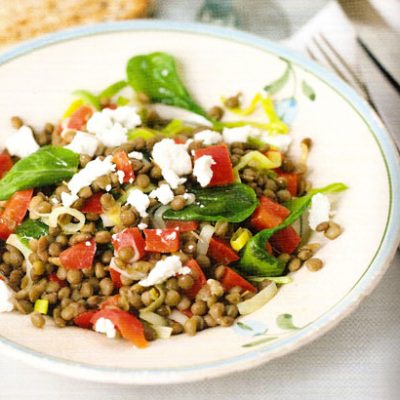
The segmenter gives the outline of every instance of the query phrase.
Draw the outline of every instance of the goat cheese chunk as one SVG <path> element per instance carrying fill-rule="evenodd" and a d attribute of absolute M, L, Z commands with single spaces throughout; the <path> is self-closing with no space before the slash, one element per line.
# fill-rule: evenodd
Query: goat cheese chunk
<path fill-rule="evenodd" d="M 186 178 L 182 178 L 182 176 L 192 173 L 192 161 L 184 144 L 177 144 L 171 139 L 163 139 L 163 140 L 155 144 L 153 148 L 152 155 L 154 161 L 161 169 L 163 177 L 171 187 L 171 188 L 176 189 L 178 185 L 186 182 Z"/>
<path fill-rule="evenodd" d="M 213 176 L 212 165 L 215 165 L 216 163 L 213 158 L 209 155 L 204 155 L 197 159 L 194 164 L 193 174 L 196 178 L 200 185 L 203 187 L 207 186 L 210 182 Z"/>
<path fill-rule="evenodd" d="M 161 184 L 158 188 L 152 191 L 149 195 L 150 198 L 156 198 L 164 205 L 169 204 L 174 198 L 174 194 L 171 188 L 168 184 Z"/>
<path fill-rule="evenodd" d="M 312 197 L 310 210 L 309 211 L 309 225 L 311 229 L 315 230 L 317 226 L 321 223 L 329 220 L 330 206 L 330 202 L 327 196 L 320 193 L 317 193 Z"/>
<path fill-rule="evenodd" d="M 6 138 L 5 143 L 5 147 L 11 155 L 16 156 L 20 158 L 24 158 L 35 152 L 39 150 L 39 146 L 34 137 L 33 132 L 31 128 L 27 126 L 23 126 L 14 133 Z"/>
<path fill-rule="evenodd" d="M 283 152 L 286 152 L 292 142 L 292 137 L 286 134 L 280 134 L 270 135 L 266 133 L 264 133 L 258 138 L 262 141 L 272 146 L 277 148 Z"/>
<path fill-rule="evenodd" d="M 142 286 L 147 287 L 162 283 L 169 278 L 178 274 L 183 274 L 181 275 L 189 274 L 191 271 L 189 267 L 183 266 L 181 261 L 178 256 L 169 256 L 157 262 L 154 267 L 146 278 L 138 282 Z"/>
<path fill-rule="evenodd" d="M 239 127 L 231 128 L 224 128 L 222 136 L 224 140 L 227 144 L 231 144 L 235 142 L 247 142 L 249 138 L 254 137 L 259 137 L 261 133 L 260 130 L 249 125 Z"/>
<path fill-rule="evenodd" d="M 150 200 L 148 196 L 140 190 L 139 189 L 135 189 L 131 191 L 130 191 L 126 202 L 136 208 L 137 211 L 141 217 L 145 217 L 149 214 L 146 211 L 149 206 L 150 202 Z"/>
<path fill-rule="evenodd" d="M 95 136 L 81 131 L 77 131 L 71 143 L 65 146 L 64 147 L 75 152 L 79 154 L 86 154 L 93 157 L 97 149 L 99 143 Z"/>
<path fill-rule="evenodd" d="M 210 130 L 204 130 L 199 132 L 194 135 L 194 139 L 197 141 L 201 141 L 205 145 L 210 146 L 208 145 L 213 145 L 222 141 L 223 139 L 222 135 L 220 133 Z"/>
<path fill-rule="evenodd" d="M 143 153 L 135 151 L 133 151 L 128 154 L 129 159 L 130 158 L 131 158 L 139 160 L 143 160 Z"/>
<path fill-rule="evenodd" d="M 85 167 L 72 177 L 72 179 L 68 182 L 68 186 L 70 193 L 62 192 L 61 197 L 64 206 L 69 207 L 78 199 L 78 193 L 83 187 L 90 186 L 93 182 L 95 180 L 101 176 L 108 174 L 116 170 L 116 165 L 112 163 L 112 156 L 108 156 L 103 160 L 98 158 L 89 162 Z"/>
<path fill-rule="evenodd" d="M 102 144 L 109 147 L 115 147 L 120 145 L 127 141 L 127 132 L 141 123 L 140 117 L 137 113 L 137 111 L 134 107 L 124 106 L 114 110 L 107 108 L 99 112 L 94 113 L 87 123 L 87 128 L 88 132 L 93 133 Z"/>
<path fill-rule="evenodd" d="M 116 334 L 116 330 L 114 325 L 112 321 L 108 319 L 104 318 L 99 318 L 95 324 L 94 326 L 94 330 L 99 333 L 105 334 L 109 338 L 115 338 Z"/>
<path fill-rule="evenodd" d="M 12 290 L 7 287 L 6 283 L 2 280 L 0 280 L 0 313 L 5 312 L 10 312 L 12 311 L 14 307 L 11 301 L 12 295 Z"/>

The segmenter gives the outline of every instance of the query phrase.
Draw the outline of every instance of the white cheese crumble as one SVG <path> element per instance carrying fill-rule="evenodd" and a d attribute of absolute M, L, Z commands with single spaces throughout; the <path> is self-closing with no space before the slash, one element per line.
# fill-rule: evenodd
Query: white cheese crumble
<path fill-rule="evenodd" d="M 147 277 L 138 283 L 142 286 L 147 287 L 162 283 L 169 278 L 178 274 L 182 274 L 183 275 L 188 274 L 191 272 L 190 268 L 186 266 L 182 266 L 182 262 L 178 256 L 169 256 L 164 259 L 157 262 Z"/>
<path fill-rule="evenodd" d="M 203 142 L 204 145 L 212 145 L 220 142 L 224 139 L 220 133 L 210 130 L 204 130 L 195 134 L 194 136 L 194 140 Z"/>
<path fill-rule="evenodd" d="M 234 142 L 247 142 L 249 138 L 255 138 L 261 141 L 279 149 L 284 152 L 287 151 L 293 139 L 289 135 L 283 134 L 269 134 L 269 133 L 253 127 L 249 125 L 244 125 L 246 126 L 231 128 L 224 128 L 223 133 L 223 138 L 226 143 L 230 144 Z"/>
<path fill-rule="evenodd" d="M 128 130 L 133 128 L 141 123 L 140 117 L 134 107 L 124 106 L 114 110 L 107 108 L 99 112 L 94 113 L 87 123 L 87 128 L 88 132 L 95 134 L 98 140 L 106 146 L 111 147 L 119 146 L 120 145 L 127 141 L 127 134 Z"/>
<path fill-rule="evenodd" d="M 142 222 L 140 223 L 139 223 L 137 227 L 141 230 L 143 230 L 147 228 L 148 226 L 148 224 Z"/>
<path fill-rule="evenodd" d="M 169 185 L 167 184 L 161 184 L 158 188 L 152 191 L 149 195 L 150 198 L 157 198 L 159 202 L 160 202 L 164 205 L 165 205 L 171 202 L 174 198 L 174 194 Z"/>
<path fill-rule="evenodd" d="M 138 160 L 142 160 L 143 158 L 143 153 L 137 151 L 133 151 L 128 154 L 129 159 L 130 158 L 136 159 Z"/>
<path fill-rule="evenodd" d="M 315 230 L 317 226 L 321 223 L 329 220 L 330 206 L 330 202 L 327 196 L 320 193 L 317 193 L 312 197 L 310 210 L 309 211 L 309 225 L 311 229 Z"/>
<path fill-rule="evenodd" d="M 69 194 L 64 192 L 60 195 L 64 206 L 69 207 L 78 199 L 78 193 L 82 188 L 90 185 L 93 181 L 99 177 L 110 173 L 111 172 L 115 171 L 116 166 L 112 162 L 112 156 L 108 156 L 103 160 L 98 158 L 89 162 L 85 167 L 72 177 L 72 178 L 68 183 L 68 187 L 71 193 Z"/>
<path fill-rule="evenodd" d="M 71 143 L 65 146 L 64 147 L 73 151 L 79 154 L 86 154 L 93 157 L 95 153 L 99 143 L 97 139 L 92 135 L 81 131 L 77 131 Z"/>
<path fill-rule="evenodd" d="M 239 127 L 231 128 L 224 128 L 223 133 L 223 138 L 226 143 L 229 144 L 236 142 L 247 142 L 250 137 L 256 137 L 260 136 L 260 130 L 249 125 Z"/>
<path fill-rule="evenodd" d="M 197 180 L 202 187 L 207 186 L 210 182 L 213 176 L 212 165 L 215 165 L 216 163 L 213 158 L 209 155 L 203 155 L 195 161 L 194 165 L 193 174 L 197 179 Z"/>
<path fill-rule="evenodd" d="M 109 338 L 115 338 L 116 334 L 116 330 L 114 325 L 112 321 L 108 319 L 104 318 L 99 318 L 95 324 L 93 329 L 97 332 L 105 334 Z"/>
<path fill-rule="evenodd" d="M 270 135 L 266 133 L 264 133 L 259 137 L 261 141 L 279 149 L 283 152 L 287 151 L 292 141 L 292 137 L 286 134 L 280 134 Z"/>
<path fill-rule="evenodd" d="M 152 153 L 154 161 L 161 169 L 163 177 L 173 189 L 176 189 L 178 185 L 183 183 L 187 180 L 181 176 L 192 173 L 192 165 L 190 156 L 187 151 L 185 145 L 177 144 L 171 139 L 163 139 L 163 140 L 155 144 Z"/>
<path fill-rule="evenodd" d="M 14 308 L 12 303 L 11 301 L 12 295 L 12 291 L 9 289 L 4 281 L 0 279 L 0 313 L 3 312 L 11 312 Z"/>
<path fill-rule="evenodd" d="M 127 199 L 127 203 L 135 207 L 141 217 L 145 217 L 149 214 L 146 211 L 149 206 L 150 202 L 150 200 L 148 196 L 144 193 L 138 189 L 133 189 L 135 190 L 130 191 Z"/>
<path fill-rule="evenodd" d="M 27 126 L 23 126 L 14 133 L 6 138 L 5 143 L 5 147 L 11 155 L 16 156 L 20 158 L 24 158 L 35 152 L 39 149 L 39 145 L 37 143 L 34 138 L 32 129 Z"/>
<path fill-rule="evenodd" d="M 125 175 L 124 171 L 119 170 L 116 172 L 118 179 L 119 183 L 122 184 L 124 183 L 124 179 Z"/>

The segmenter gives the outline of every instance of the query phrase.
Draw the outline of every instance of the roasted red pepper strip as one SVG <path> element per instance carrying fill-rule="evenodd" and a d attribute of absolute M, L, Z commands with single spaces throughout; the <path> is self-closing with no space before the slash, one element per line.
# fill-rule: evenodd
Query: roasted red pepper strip
<path fill-rule="evenodd" d="M 24 218 L 27 212 L 33 193 L 33 189 L 28 189 L 21 191 L 15 192 L 6 203 L 3 213 L 0 216 L 0 239 L 7 240 L 8 236 L 15 231 L 18 225 L 20 225 Z"/>
<path fill-rule="evenodd" d="M 224 272 L 224 274 L 220 282 L 226 291 L 228 291 L 232 288 L 236 286 L 238 286 L 245 290 L 256 292 L 256 288 L 250 283 L 237 273 L 229 267 L 225 267 Z"/>
<path fill-rule="evenodd" d="M 74 319 L 74 324 L 81 328 L 86 329 L 91 329 L 92 325 L 91 320 L 98 311 L 92 310 L 94 311 L 87 311 L 80 314 L 76 317 Z"/>
<path fill-rule="evenodd" d="M 71 129 L 80 130 L 82 129 L 92 115 L 94 110 L 90 107 L 85 105 L 75 111 L 70 117 L 68 121 L 67 127 Z"/>
<path fill-rule="evenodd" d="M 62 252 L 59 256 L 60 261 L 62 265 L 65 269 L 82 269 L 91 268 L 93 264 L 94 257 L 96 250 L 96 244 L 94 240 L 90 240 L 76 244 L 68 248 Z"/>
<path fill-rule="evenodd" d="M 117 271 L 111 268 L 109 270 L 111 279 L 114 285 L 114 287 L 118 289 L 122 287 L 121 276 L 121 274 Z"/>
<path fill-rule="evenodd" d="M 194 299 L 199 291 L 207 282 L 207 280 L 205 275 L 198 263 L 193 259 L 192 259 L 185 265 L 191 269 L 191 274 L 193 277 L 195 282 L 192 288 L 185 290 L 185 295 L 191 299 Z"/>
<path fill-rule="evenodd" d="M 123 338 L 127 339 L 140 348 L 144 348 L 148 346 L 148 343 L 145 337 L 143 324 L 133 315 L 127 312 L 123 311 L 119 309 L 104 309 L 99 311 L 92 317 L 90 322 L 95 325 L 97 321 L 101 318 L 110 319 L 121 334 Z"/>
<path fill-rule="evenodd" d="M 123 180 L 122 178 L 123 183 L 128 183 L 133 181 L 134 177 L 134 173 L 132 165 L 130 161 L 126 152 L 122 150 L 120 150 L 115 153 L 112 160 L 116 165 L 117 167 L 117 171 L 121 171 L 124 173 Z"/>
<path fill-rule="evenodd" d="M 9 154 L 7 153 L 0 153 L 0 178 L 2 178 L 5 174 L 7 172 L 11 169 L 13 165 L 12 160 Z"/>
<path fill-rule="evenodd" d="M 279 225 L 291 212 L 285 207 L 275 202 L 264 196 L 260 197 L 260 203 L 254 212 L 251 218 L 251 223 L 252 227 L 258 230 L 268 229 L 273 228 Z"/>
<path fill-rule="evenodd" d="M 176 230 L 180 232 L 186 232 L 198 230 L 199 224 L 197 221 L 179 221 L 167 220 L 166 222 L 165 220 L 166 228 L 168 229 L 172 229 Z"/>
<path fill-rule="evenodd" d="M 208 252 L 208 256 L 219 263 L 226 265 L 239 260 L 240 258 L 237 253 L 233 250 L 229 244 L 220 239 L 215 238 L 211 238 L 209 245 Z"/>
<path fill-rule="evenodd" d="M 173 229 L 144 229 L 145 239 L 145 250 L 150 252 L 169 253 L 175 252 L 179 250 L 180 245 L 180 241 L 179 232 Z"/>
<path fill-rule="evenodd" d="M 294 252 L 300 243 L 301 242 L 301 238 L 294 229 L 294 228 L 290 226 L 276 232 L 269 240 L 273 248 L 277 250 L 282 253 L 286 253 L 290 254 Z"/>
<path fill-rule="evenodd" d="M 112 236 L 112 243 L 116 254 L 121 248 L 126 247 L 133 247 L 135 255 L 133 257 L 136 261 L 142 258 L 145 254 L 145 242 L 142 235 L 140 229 L 136 228 L 127 228 L 122 231 L 117 233 Z"/>
<path fill-rule="evenodd" d="M 228 148 L 227 148 L 226 144 L 222 144 L 218 145 L 212 146 L 196 150 L 194 158 L 196 160 L 204 155 L 208 155 L 212 157 L 215 163 L 211 168 L 213 172 L 213 175 L 209 184 L 208 185 L 209 187 L 214 186 L 219 186 L 226 185 L 230 184 L 234 182 L 234 175 Z"/>
<path fill-rule="evenodd" d="M 98 192 L 93 195 L 86 200 L 81 210 L 84 213 L 90 213 L 97 214 L 99 215 L 103 213 L 103 208 L 101 204 L 100 199 L 103 194 L 103 192 Z"/>

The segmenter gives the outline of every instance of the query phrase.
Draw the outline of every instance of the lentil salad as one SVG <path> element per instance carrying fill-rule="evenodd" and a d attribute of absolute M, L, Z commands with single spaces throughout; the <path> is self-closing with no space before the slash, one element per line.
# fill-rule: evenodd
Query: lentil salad
<path fill-rule="evenodd" d="M 207 328 L 232 325 L 238 316 L 250 313 L 267 303 L 277 292 L 279 285 L 290 282 L 289 274 L 305 264 L 310 271 L 318 271 L 324 264 L 314 256 L 320 245 L 306 242 L 306 235 L 296 225 L 310 207 L 310 227 L 332 240 L 341 234 L 341 227 L 329 219 L 329 200 L 325 194 L 343 191 L 346 185 L 338 183 L 314 190 L 307 180 L 306 158 L 313 144 L 307 137 L 301 142 L 302 158 L 296 161 L 286 152 L 290 143 L 289 128 L 275 112 L 273 99 L 267 93 L 257 94 L 248 108 L 241 108 L 241 95 L 229 97 L 207 112 L 193 100 L 177 74 L 174 59 L 165 52 L 133 57 L 127 64 L 127 79 L 110 86 L 97 95 L 81 89 L 75 93 L 77 97 L 58 124 L 46 124 L 43 130 L 34 130 L 17 117 L 12 118 L 12 124 L 17 130 L 6 142 L 6 151 L 0 154 L 0 237 L 1 241 L 0 286 L 0 311 L 16 310 L 24 314 L 30 314 L 33 325 L 40 329 L 46 325 L 44 315 L 50 315 L 57 327 L 74 326 L 97 331 L 111 337 L 121 336 L 139 347 L 146 347 L 149 341 L 185 332 L 190 335 Z M 251 115 L 258 104 L 265 113 L 267 122 L 227 121 L 224 114 Z M 191 111 L 190 117 L 174 118 L 176 108 Z M 158 102 L 170 107 L 156 108 Z"/>

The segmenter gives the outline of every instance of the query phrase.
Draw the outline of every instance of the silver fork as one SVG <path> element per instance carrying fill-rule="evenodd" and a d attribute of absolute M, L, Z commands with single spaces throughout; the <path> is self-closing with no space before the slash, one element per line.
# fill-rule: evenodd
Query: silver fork
<path fill-rule="evenodd" d="M 315 61 L 335 72 L 339 77 L 351 86 L 376 110 L 376 109 L 366 86 L 359 77 L 355 70 L 354 70 L 340 53 L 327 38 L 324 34 L 320 33 L 313 36 L 310 43 L 306 48 L 307 54 Z"/>

